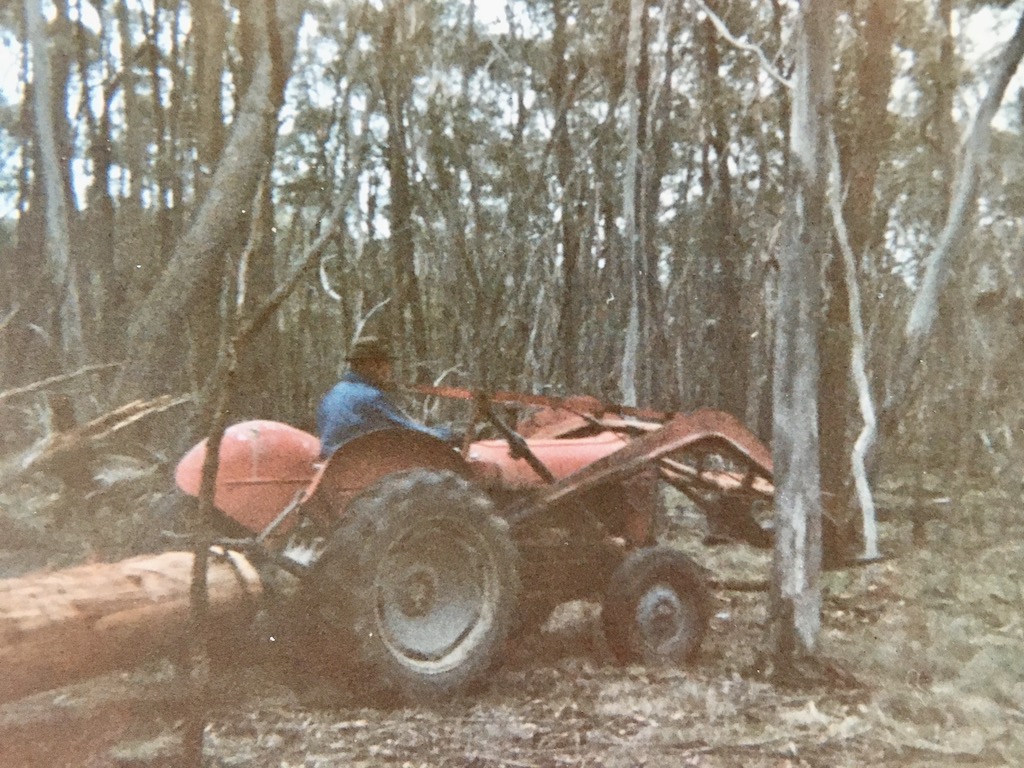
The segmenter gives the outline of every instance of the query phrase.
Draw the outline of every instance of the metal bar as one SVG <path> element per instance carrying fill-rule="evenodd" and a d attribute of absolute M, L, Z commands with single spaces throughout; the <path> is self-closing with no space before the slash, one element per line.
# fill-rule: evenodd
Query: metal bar
<path fill-rule="evenodd" d="M 513 458 L 521 458 L 525 460 L 539 477 L 549 484 L 555 482 L 555 477 L 530 448 L 526 440 L 508 425 L 504 421 L 493 409 L 489 401 L 481 400 L 483 412 L 491 422 L 499 431 L 509 444 Z"/>
<path fill-rule="evenodd" d="M 292 500 L 274 519 L 263 531 L 259 533 L 255 540 L 262 545 L 274 532 L 300 505 L 305 496 L 305 489 L 296 493 Z"/>
<path fill-rule="evenodd" d="M 563 409 L 582 415 L 581 411 L 589 413 L 614 413 L 637 418 L 665 422 L 672 418 L 675 414 L 671 412 L 606 403 L 592 397 L 558 397 L 499 390 L 485 392 L 464 388 L 446 386 L 408 385 L 402 388 L 408 392 L 451 399 L 477 400 L 483 397 L 491 402 L 549 407 Z"/>
<path fill-rule="evenodd" d="M 772 483 L 766 478 L 749 471 L 743 474 L 721 471 L 700 471 L 683 463 L 665 457 L 659 460 L 660 474 L 665 481 L 679 489 L 684 486 L 697 485 L 706 490 L 727 493 L 743 493 L 753 496 L 767 499 L 772 497 L 774 490 Z"/>

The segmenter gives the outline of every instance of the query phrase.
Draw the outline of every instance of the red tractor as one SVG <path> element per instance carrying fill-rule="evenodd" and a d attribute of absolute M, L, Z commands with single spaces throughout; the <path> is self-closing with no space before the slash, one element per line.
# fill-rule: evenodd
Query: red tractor
<path fill-rule="evenodd" d="M 493 666 L 510 634 L 538 626 L 554 606 L 569 599 L 599 598 L 608 645 L 621 662 L 676 663 L 693 658 L 709 624 L 710 600 L 702 569 L 678 550 L 657 544 L 655 534 L 662 507 L 659 481 L 677 487 L 707 513 L 756 545 L 771 540 L 751 516 L 752 504 L 772 498 L 772 465 L 768 449 L 730 415 L 708 410 L 672 415 L 603 406 L 589 397 L 557 401 L 508 395 L 477 399 L 477 414 L 488 417 L 498 438 L 466 441 L 460 451 L 428 435 L 402 430 L 375 431 L 344 444 L 328 461 L 318 462 L 319 442 L 313 435 L 276 421 L 249 421 L 229 427 L 222 441 L 214 501 L 217 511 L 251 533 L 249 548 L 299 577 L 301 604 L 313 607 L 320 637 L 348 670 L 354 662 L 380 686 L 410 700 L 436 699 L 464 690 Z M 176 482 L 185 493 L 198 496 L 206 442 L 196 445 L 177 465 Z M 548 405 L 511 428 L 490 404 L 496 399 Z M 430 394 L 464 396 L 466 392 L 421 388 Z"/>

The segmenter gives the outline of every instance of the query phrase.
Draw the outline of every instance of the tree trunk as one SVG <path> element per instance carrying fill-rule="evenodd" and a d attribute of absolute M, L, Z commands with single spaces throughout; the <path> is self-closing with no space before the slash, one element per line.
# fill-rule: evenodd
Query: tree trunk
<path fill-rule="evenodd" d="M 195 48 L 195 82 L 196 158 L 199 166 L 196 183 L 196 198 L 200 201 L 204 199 L 210 180 L 220 158 L 224 145 L 224 118 L 222 106 L 222 83 L 228 27 L 222 0 L 198 0 L 193 6 L 192 37 Z"/>
<path fill-rule="evenodd" d="M 575 159 L 568 126 L 571 95 L 567 55 L 566 11 L 563 0 L 553 0 L 554 24 L 552 42 L 554 61 L 550 82 L 555 114 L 552 140 L 560 197 L 558 203 L 561 221 L 562 289 L 557 333 L 556 372 L 569 393 L 576 391 L 578 384 L 579 330 L 581 319 L 578 257 L 580 252 L 579 211 L 579 182 L 575 178 Z"/>
<path fill-rule="evenodd" d="M 186 551 L 142 556 L 111 564 L 92 564 L 55 572 L 33 574 L 0 582 L 0 703 L 136 664 L 155 653 L 171 649 L 182 642 L 186 628 L 193 554 Z M 208 573 L 210 617 L 222 629 L 241 626 L 253 616 L 261 589 L 260 577 L 248 561 L 236 552 L 211 563 Z"/>
<path fill-rule="evenodd" d="M 865 10 L 862 24 L 864 47 L 856 69 L 856 91 L 852 110 L 841 140 L 846 149 L 842 165 L 848 188 L 844 190 L 843 212 L 848 234 L 848 244 L 854 258 L 859 260 L 883 241 L 886 219 L 876 213 L 875 190 L 878 169 L 886 154 L 892 131 L 892 121 L 888 116 L 887 105 L 892 83 L 894 59 L 892 53 L 895 30 L 895 6 L 888 0 L 872 0 Z M 851 377 L 859 375 L 850 369 L 854 343 L 851 326 L 850 298 L 843 260 L 836 255 L 827 267 L 826 280 L 829 290 L 826 308 L 826 320 L 821 339 L 822 368 L 819 390 L 821 394 L 820 405 L 822 483 L 828 511 L 843 531 L 855 531 L 848 483 L 851 448 L 849 422 Z"/>
<path fill-rule="evenodd" d="M 1013 36 L 996 62 L 992 80 L 975 116 L 971 129 L 964 143 L 962 164 L 957 177 L 945 223 L 935 248 L 928 257 L 921 283 L 905 325 L 899 354 L 887 380 L 886 393 L 880 416 L 880 433 L 883 438 L 892 434 L 910 399 L 917 371 L 933 333 L 941 293 L 966 232 L 966 223 L 976 203 L 981 164 L 987 154 L 991 130 L 991 122 L 999 107 L 1006 89 L 1024 55 L 1024 15 L 1022 15 Z"/>
<path fill-rule="evenodd" d="M 705 168 L 704 186 L 708 206 L 704 215 L 703 234 L 704 257 L 711 262 L 705 272 L 709 285 L 707 310 L 714 324 L 710 326 L 708 336 L 709 361 L 713 361 L 712 381 L 715 392 L 708 405 L 741 417 L 745 413 L 747 393 L 748 334 L 744 327 L 742 287 L 743 250 L 740 246 L 733 214 L 732 176 L 729 168 L 730 140 L 729 122 L 723 108 L 721 94 L 723 83 L 720 76 L 721 60 L 718 41 L 712 22 L 706 19 L 701 26 L 703 57 L 702 76 L 708 107 L 707 141 L 714 154 L 714 165 Z"/>
<path fill-rule="evenodd" d="M 646 4 L 645 0 L 631 0 L 626 55 L 626 81 L 624 98 L 628 109 L 628 127 L 625 170 L 623 182 L 623 210 L 626 271 L 629 278 L 629 311 L 624 343 L 620 381 L 622 402 L 627 405 L 636 405 L 638 400 L 638 367 L 641 347 L 642 261 L 640 235 L 636 204 L 640 179 L 638 171 L 640 114 L 638 68 L 642 44 L 642 17 Z"/>
<path fill-rule="evenodd" d="M 168 264 L 127 329 L 130 356 L 137 364 L 125 368 L 116 381 L 115 391 L 120 398 L 181 387 L 181 358 L 184 353 L 181 337 L 193 298 L 205 285 L 210 274 L 221 274 L 221 262 L 226 251 L 237 246 L 238 219 L 250 211 L 258 184 L 271 162 L 277 125 L 276 119 L 293 58 L 301 12 L 295 3 L 276 3 L 277 19 L 266 19 L 263 25 L 259 59 L 233 125 L 230 138 L 215 172 L 208 195 L 195 215 L 191 225 L 178 242 Z M 269 2 L 263 6 L 264 14 L 276 4 Z"/>
<path fill-rule="evenodd" d="M 61 164 L 60 142 L 58 138 L 57 110 L 65 114 L 65 95 L 54 90 L 48 38 L 46 33 L 44 11 L 41 0 L 24 0 L 28 37 L 32 44 L 35 130 L 39 147 L 40 173 L 45 189 L 46 211 L 46 252 L 51 274 L 60 354 L 63 362 L 71 370 L 82 366 L 87 358 L 83 334 L 78 282 L 71 252 L 69 196 L 68 180 Z"/>
<path fill-rule="evenodd" d="M 833 94 L 832 70 L 834 10 L 831 0 L 808 0 L 801 8 L 796 53 L 790 147 L 791 192 L 780 259 L 779 300 L 774 369 L 774 415 L 773 448 L 776 478 L 775 517 L 775 549 L 771 597 L 771 616 L 768 629 L 775 674 L 784 677 L 800 674 L 803 663 L 815 655 L 820 627 L 821 507 L 818 419 L 819 332 L 821 303 L 820 256 L 829 245 L 826 200 L 828 172 L 827 143 Z"/>
<path fill-rule="evenodd" d="M 405 25 L 409 23 L 404 1 L 393 0 L 384 11 L 387 15 L 382 37 L 380 63 L 388 129 L 385 151 L 390 183 L 389 221 L 391 230 L 395 301 L 389 309 L 395 344 L 401 348 L 403 340 L 411 340 L 415 359 L 417 381 L 426 381 L 427 370 L 421 367 L 428 357 L 427 332 L 415 260 L 414 213 L 414 197 L 409 176 L 409 145 L 406 132 L 406 108 L 410 90 L 408 83 L 409 74 L 403 70 L 402 49 L 406 36 Z"/>
<path fill-rule="evenodd" d="M 170 191 L 174 173 L 166 129 L 166 111 L 160 74 L 161 62 L 159 39 L 161 32 L 161 3 L 156 0 L 151 18 L 143 13 L 143 23 L 149 48 L 152 53 L 149 58 L 149 79 L 153 97 L 151 106 L 153 125 L 153 173 L 155 184 L 156 238 L 155 265 L 164 265 L 172 252 L 172 217 Z"/>

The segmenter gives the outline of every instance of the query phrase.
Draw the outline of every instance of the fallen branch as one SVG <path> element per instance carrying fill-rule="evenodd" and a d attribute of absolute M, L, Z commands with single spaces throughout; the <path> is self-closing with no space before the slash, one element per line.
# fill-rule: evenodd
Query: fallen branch
<path fill-rule="evenodd" d="M 27 394 L 45 389 L 51 386 L 71 380 L 87 374 L 122 366 L 122 362 L 88 365 L 70 373 L 57 375 L 29 384 L 0 392 L 0 403 L 19 395 Z"/>
<path fill-rule="evenodd" d="M 66 432 L 57 433 L 45 440 L 40 450 L 32 455 L 27 463 L 23 465 L 23 469 L 37 468 L 50 462 L 69 452 L 78 452 L 88 443 L 96 443 L 135 423 L 148 416 L 161 412 L 190 401 L 191 395 L 174 396 L 164 395 L 147 401 L 139 400 L 123 405 L 84 424 Z"/>
<path fill-rule="evenodd" d="M 0 469 L 0 486 L 7 484 L 27 473 L 35 471 L 46 471 L 63 461 L 81 462 L 82 453 L 92 449 L 101 441 L 148 416 L 173 408 L 190 400 L 190 395 L 177 396 L 165 395 L 148 401 L 139 400 L 123 405 L 84 424 L 69 430 L 48 435 L 27 451 L 13 459 L 6 461 Z"/>

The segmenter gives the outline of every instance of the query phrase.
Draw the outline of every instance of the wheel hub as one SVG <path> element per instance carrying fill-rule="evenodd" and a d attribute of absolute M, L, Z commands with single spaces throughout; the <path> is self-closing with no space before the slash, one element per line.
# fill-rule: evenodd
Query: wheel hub
<path fill-rule="evenodd" d="M 494 583 L 487 557 L 479 549 L 479 541 L 475 534 L 456 526 L 444 528 L 415 529 L 393 546 L 378 564 L 377 593 L 377 617 L 379 630 L 394 654 L 408 665 L 433 665 L 447 663 L 446 659 L 457 659 L 463 642 L 474 633 L 483 630 L 490 620 L 487 608 Z"/>
<path fill-rule="evenodd" d="M 657 649 L 676 640 L 687 632 L 685 607 L 678 594 L 671 588 L 662 584 L 655 584 L 640 599 L 637 606 L 637 626 L 646 644 L 652 648 Z"/>
<path fill-rule="evenodd" d="M 437 578 L 434 573 L 426 569 L 416 569 L 405 578 L 404 589 L 400 590 L 396 596 L 399 608 L 407 617 L 416 618 L 427 615 L 433 608 L 437 599 Z"/>

